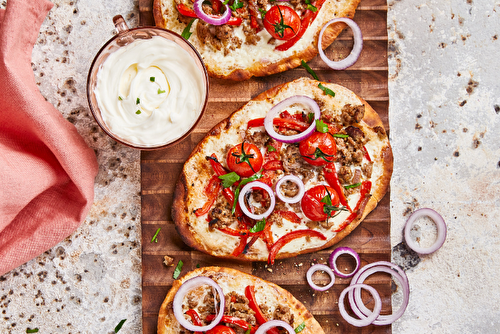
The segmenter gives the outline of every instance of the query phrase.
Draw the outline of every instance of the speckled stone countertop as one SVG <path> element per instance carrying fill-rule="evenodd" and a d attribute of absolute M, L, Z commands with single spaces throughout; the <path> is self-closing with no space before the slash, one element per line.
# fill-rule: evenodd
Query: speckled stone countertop
<path fill-rule="evenodd" d="M 500 234 L 499 230 L 500 204 L 500 59 L 500 0 L 388 0 L 390 119 L 390 134 L 395 160 L 391 191 L 391 239 L 394 261 L 405 268 L 410 282 L 411 294 L 407 312 L 393 326 L 393 333 L 500 333 L 500 259 Z M 26 333 L 26 329 L 38 328 L 40 333 L 112 333 L 120 320 L 127 319 L 119 333 L 141 333 L 140 178 L 140 154 L 111 140 L 100 130 L 90 114 L 86 99 L 86 76 L 92 60 L 99 49 L 114 33 L 113 15 L 122 14 L 131 28 L 137 25 L 138 7 L 137 1 L 54 0 L 55 5 L 44 22 L 33 55 L 32 66 L 42 94 L 74 125 L 96 153 L 100 168 L 95 185 L 95 202 L 86 220 L 77 231 L 52 249 L 0 278 L 0 333 Z M 402 245 L 402 229 L 410 213 L 421 207 L 430 207 L 441 213 L 448 225 L 448 237 L 443 247 L 434 254 L 423 256 L 408 253 Z M 426 241 L 433 232 L 433 225 L 421 220 L 416 235 Z M 0 1 L 0 8 L 4 8 L 7 1 Z M 394 298 L 394 306 L 398 307 L 398 298 Z"/>

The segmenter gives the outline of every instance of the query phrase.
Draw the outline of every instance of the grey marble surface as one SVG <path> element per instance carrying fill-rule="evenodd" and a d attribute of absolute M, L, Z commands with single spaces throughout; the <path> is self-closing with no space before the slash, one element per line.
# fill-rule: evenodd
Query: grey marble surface
<path fill-rule="evenodd" d="M 500 208 L 500 97 L 499 68 L 500 0 L 388 0 L 390 115 L 390 134 L 395 157 L 394 174 L 391 185 L 391 241 L 394 261 L 405 267 L 410 283 L 411 295 L 407 311 L 393 326 L 393 333 L 500 333 L 500 261 L 497 256 L 500 250 L 499 226 Z M 127 319 L 120 333 L 141 333 L 140 194 L 140 152 L 118 145 L 103 134 L 90 115 L 85 94 L 86 76 L 95 53 L 114 32 L 112 16 L 122 14 L 130 26 L 137 26 L 138 6 L 137 1 L 54 0 L 55 5 L 44 22 L 32 56 L 34 75 L 42 93 L 78 130 L 96 153 L 100 168 L 95 185 L 95 202 L 86 220 L 78 230 L 52 249 L 0 278 L 0 333 L 25 333 L 28 328 L 39 328 L 39 333 L 111 333 L 120 320 Z M 411 211 L 428 206 L 441 213 L 448 225 L 448 237 L 443 247 L 434 254 L 424 256 L 408 255 L 401 246 L 403 227 Z M 433 234 L 433 225 L 421 220 L 416 235 L 427 241 Z M 0 1 L 0 8 L 5 7 L 6 1 Z M 392 302 L 398 307 L 398 297 Z"/>

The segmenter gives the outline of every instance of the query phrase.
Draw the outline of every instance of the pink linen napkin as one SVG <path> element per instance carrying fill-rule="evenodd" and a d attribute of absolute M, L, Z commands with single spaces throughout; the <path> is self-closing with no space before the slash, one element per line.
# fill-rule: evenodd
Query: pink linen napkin
<path fill-rule="evenodd" d="M 73 125 L 64 119 L 60 112 L 47 102 L 38 89 L 31 66 L 31 53 L 42 23 L 53 4 L 46 0 L 7 0 L 6 10 L 0 10 L 0 275 L 5 273 L 37 256 L 55 245 L 73 232 L 85 218 L 93 202 L 94 190 L 94 180 L 98 168 L 95 154 L 86 144 Z"/>

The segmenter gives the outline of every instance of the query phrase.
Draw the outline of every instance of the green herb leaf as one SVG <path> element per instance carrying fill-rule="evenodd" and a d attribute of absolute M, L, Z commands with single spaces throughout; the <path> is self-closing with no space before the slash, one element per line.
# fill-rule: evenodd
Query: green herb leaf
<path fill-rule="evenodd" d="M 136 114 L 141 114 L 141 112 L 142 111 L 138 110 L 137 109 Z"/>
<path fill-rule="evenodd" d="M 139 104 L 140 104 L 140 98 L 137 98 L 136 101 L 136 105 Z"/>
<path fill-rule="evenodd" d="M 158 228 L 156 232 L 151 240 L 152 243 L 153 241 L 156 242 L 158 241 L 157 238 L 158 235 L 161 229 L 162 228 Z"/>
<path fill-rule="evenodd" d="M 260 232 L 264 229 L 266 225 L 266 221 L 265 218 L 259 221 L 249 230 L 251 233 L 255 233 Z"/>
<path fill-rule="evenodd" d="M 262 177 L 262 174 L 259 172 L 250 177 L 242 180 L 239 184 L 234 193 L 234 200 L 232 208 L 232 214 L 234 214 L 240 191 L 241 188 L 248 183 L 256 180 Z"/>
<path fill-rule="evenodd" d="M 341 138 L 345 138 L 350 137 L 346 134 L 332 134 L 333 137 Z"/>
<path fill-rule="evenodd" d="M 150 81 L 153 82 L 155 82 L 155 77 L 150 77 Z"/>
<path fill-rule="evenodd" d="M 26 329 L 26 333 L 36 333 L 40 330 L 37 328 L 31 329 L 27 328 L 29 329 Z"/>
<path fill-rule="evenodd" d="M 225 188 L 231 187 L 234 183 L 240 180 L 240 176 L 235 173 L 236 172 L 233 172 L 222 175 L 221 174 L 218 178 L 222 180 L 222 186 Z"/>
<path fill-rule="evenodd" d="M 308 4 L 307 7 L 307 9 L 313 11 L 311 12 L 316 12 L 318 10 L 317 7 L 314 6 L 310 4 Z"/>
<path fill-rule="evenodd" d="M 197 18 L 193 18 L 189 23 L 184 29 L 181 34 L 181 36 L 187 40 L 189 39 L 192 34 L 190 31 L 192 26 L 192 25 L 196 19 Z"/>
<path fill-rule="evenodd" d="M 120 330 L 127 319 L 123 319 L 123 321 L 122 319 L 116 327 L 115 326 L 114 332 L 117 333 L 118 333 L 119 329 Z"/>
<path fill-rule="evenodd" d="M 304 331 L 305 325 L 306 327 L 305 322 L 302 323 L 293 330 L 297 333 L 298 333 L 302 331 L 303 329 Z"/>
<path fill-rule="evenodd" d="M 261 8 L 258 8 L 258 9 L 261 14 L 261 18 L 264 19 L 265 15 L 266 15 L 267 11 Z"/>
<path fill-rule="evenodd" d="M 312 123 L 314 119 L 315 115 L 314 113 L 308 113 L 307 117 L 308 121 L 308 122 Z"/>
<path fill-rule="evenodd" d="M 118 96 L 118 98 L 120 101 L 124 99 L 120 96 Z"/>
<path fill-rule="evenodd" d="M 198 264 L 197 263 L 196 268 L 200 268 L 200 264 Z"/>
<path fill-rule="evenodd" d="M 318 86 L 325 94 L 330 95 L 333 97 L 335 97 L 335 92 L 334 92 L 330 89 L 324 86 L 320 83 Z"/>
<path fill-rule="evenodd" d="M 243 3 L 242 1 L 238 0 L 234 0 L 233 5 L 229 7 L 234 11 L 235 11 L 240 8 L 242 8 L 244 4 Z"/>
<path fill-rule="evenodd" d="M 249 327 L 245 332 L 245 334 L 250 334 L 251 332 L 251 330 L 252 328 L 250 324 Z"/>
<path fill-rule="evenodd" d="M 361 186 L 362 183 L 360 182 L 358 183 L 353 184 L 345 186 L 343 187 L 346 189 L 348 189 L 357 187 Z"/>
<path fill-rule="evenodd" d="M 276 148 L 271 145 L 267 145 L 267 148 L 268 152 L 275 152 L 276 150 Z"/>
<path fill-rule="evenodd" d="M 157 94 L 161 94 L 167 92 L 165 90 L 161 90 L 160 87 L 157 92 L 159 93 Z"/>
<path fill-rule="evenodd" d="M 183 261 L 181 260 L 180 259 L 174 271 L 173 275 L 173 279 L 178 279 L 181 273 L 181 272 L 183 265 Z"/>
<path fill-rule="evenodd" d="M 319 132 L 324 133 L 328 133 L 329 129 L 328 130 L 328 125 L 326 124 L 321 120 L 316 120 L 316 130 Z"/>
<path fill-rule="evenodd" d="M 311 73 L 311 75 L 314 79 L 319 81 L 319 79 L 315 72 L 314 72 L 304 60 L 301 60 L 301 66 L 305 68 L 310 75 Z"/>

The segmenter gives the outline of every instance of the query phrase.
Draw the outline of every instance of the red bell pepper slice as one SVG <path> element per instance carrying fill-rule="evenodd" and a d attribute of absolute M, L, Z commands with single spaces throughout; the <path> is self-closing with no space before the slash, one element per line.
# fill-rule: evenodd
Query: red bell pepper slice
<path fill-rule="evenodd" d="M 233 236 L 241 237 L 244 236 L 248 236 L 253 235 L 249 230 L 245 229 L 234 229 L 226 227 L 222 228 L 219 228 L 220 231 L 226 234 Z"/>
<path fill-rule="evenodd" d="M 221 185 L 220 180 L 215 174 L 210 180 L 207 186 L 205 187 L 204 192 L 205 194 L 208 198 L 207 202 L 203 205 L 203 207 L 195 210 L 195 215 L 198 217 L 203 215 L 207 213 L 213 205 L 215 202 L 217 198 L 221 188 Z"/>
<path fill-rule="evenodd" d="M 186 314 L 190 316 L 194 325 L 197 326 L 203 326 L 201 319 L 196 311 L 192 309 L 188 309 L 190 310 L 186 311 Z M 202 334 L 202 332 L 194 332 L 194 334 Z"/>
<path fill-rule="evenodd" d="M 303 121 L 295 119 L 296 118 L 275 118 L 273 121 L 273 125 L 277 125 L 276 126 L 298 131 L 303 132 L 311 125 Z"/>
<path fill-rule="evenodd" d="M 207 156 L 206 158 L 210 163 L 213 169 L 217 176 L 219 176 L 224 175 L 228 173 L 227 171 L 221 164 L 218 160 L 215 154 L 213 154 L 209 157 Z M 223 188 L 223 194 L 226 199 L 230 204 L 234 203 L 234 192 L 229 188 Z M 239 207 L 237 204 L 237 209 L 238 211 Z"/>
<path fill-rule="evenodd" d="M 354 210 L 338 228 L 333 231 L 335 232 L 340 232 L 355 219 L 356 219 L 359 214 L 361 214 L 370 198 L 370 194 L 372 183 L 368 180 L 362 182 L 360 190 L 360 197 L 358 201 Z"/>
<path fill-rule="evenodd" d="M 263 169 L 266 170 L 274 171 L 277 170 L 283 170 L 283 165 L 281 161 L 279 160 L 273 160 L 268 162 L 263 165 Z"/>
<path fill-rule="evenodd" d="M 212 2 L 212 9 L 213 9 L 215 13 L 220 13 L 221 11 L 222 6 L 222 2 L 219 0 L 214 0 L 210 1 Z"/>
<path fill-rule="evenodd" d="M 342 205 L 346 207 L 350 212 L 352 212 L 344 193 L 344 189 L 341 185 L 336 171 L 335 164 L 333 163 L 329 163 L 323 167 L 323 170 L 325 178 L 330 187 L 331 187 L 336 191 L 339 196 L 340 201 Z"/>
<path fill-rule="evenodd" d="M 254 333 L 258 328 L 258 326 L 253 326 L 244 320 L 237 317 L 223 315 L 225 316 L 222 316 L 221 322 L 226 323 L 237 325 L 239 327 L 246 330 L 250 329 L 250 333 Z M 211 314 L 206 316 L 206 321 L 211 321 L 216 318 L 215 314 Z"/>
<path fill-rule="evenodd" d="M 372 161 L 370 157 L 369 153 L 366 148 L 367 147 L 363 146 L 364 157 L 367 161 L 371 162 Z"/>
<path fill-rule="evenodd" d="M 274 264 L 275 258 L 281 248 L 291 241 L 295 239 L 308 236 L 311 237 L 316 237 L 322 240 L 326 240 L 326 236 L 325 236 L 320 232 L 314 230 L 308 229 L 300 230 L 293 231 L 283 236 L 274 243 L 269 253 L 268 262 L 270 264 Z"/>
<path fill-rule="evenodd" d="M 275 47 L 275 50 L 280 51 L 285 51 L 292 47 L 304 34 L 310 24 L 313 22 L 321 8 L 321 7 L 326 0 L 319 0 L 311 4 L 317 8 L 317 12 L 312 12 L 311 10 L 307 9 L 305 13 L 304 17 L 301 22 L 301 26 L 296 36 L 291 39 L 286 41 L 286 42 Z"/>
<path fill-rule="evenodd" d="M 248 122 L 248 124 L 247 128 L 257 127 L 264 126 L 264 118 L 256 118 L 258 119 L 253 119 Z"/>
<path fill-rule="evenodd" d="M 240 241 L 240 242 L 236 248 L 233 251 L 231 255 L 235 257 L 240 256 L 238 255 L 242 254 L 245 249 L 246 243 L 247 245 L 248 236 L 241 236 Z"/>
<path fill-rule="evenodd" d="M 181 14 L 185 16 L 194 18 L 198 18 L 198 17 L 194 11 L 194 10 L 181 3 L 176 6 L 176 7 L 180 14 Z M 238 17 L 231 17 L 228 22 L 225 23 L 225 24 L 237 26 L 241 25 L 242 21 L 242 19 Z M 214 18 L 218 17 L 215 15 L 207 15 Z"/>
<path fill-rule="evenodd" d="M 302 221 L 298 215 L 295 212 L 291 211 L 280 210 L 276 210 L 273 212 L 291 222 L 296 224 L 300 224 Z"/>
<path fill-rule="evenodd" d="M 254 286 L 249 285 L 245 289 L 245 295 L 246 297 L 249 301 L 249 306 L 255 313 L 255 317 L 257 321 L 258 324 L 261 325 L 268 321 L 267 320 L 267 319 L 258 305 L 256 301 L 255 294 Z M 279 334 L 279 333 L 278 329 L 274 328 L 272 328 L 267 331 L 267 334 Z"/>

